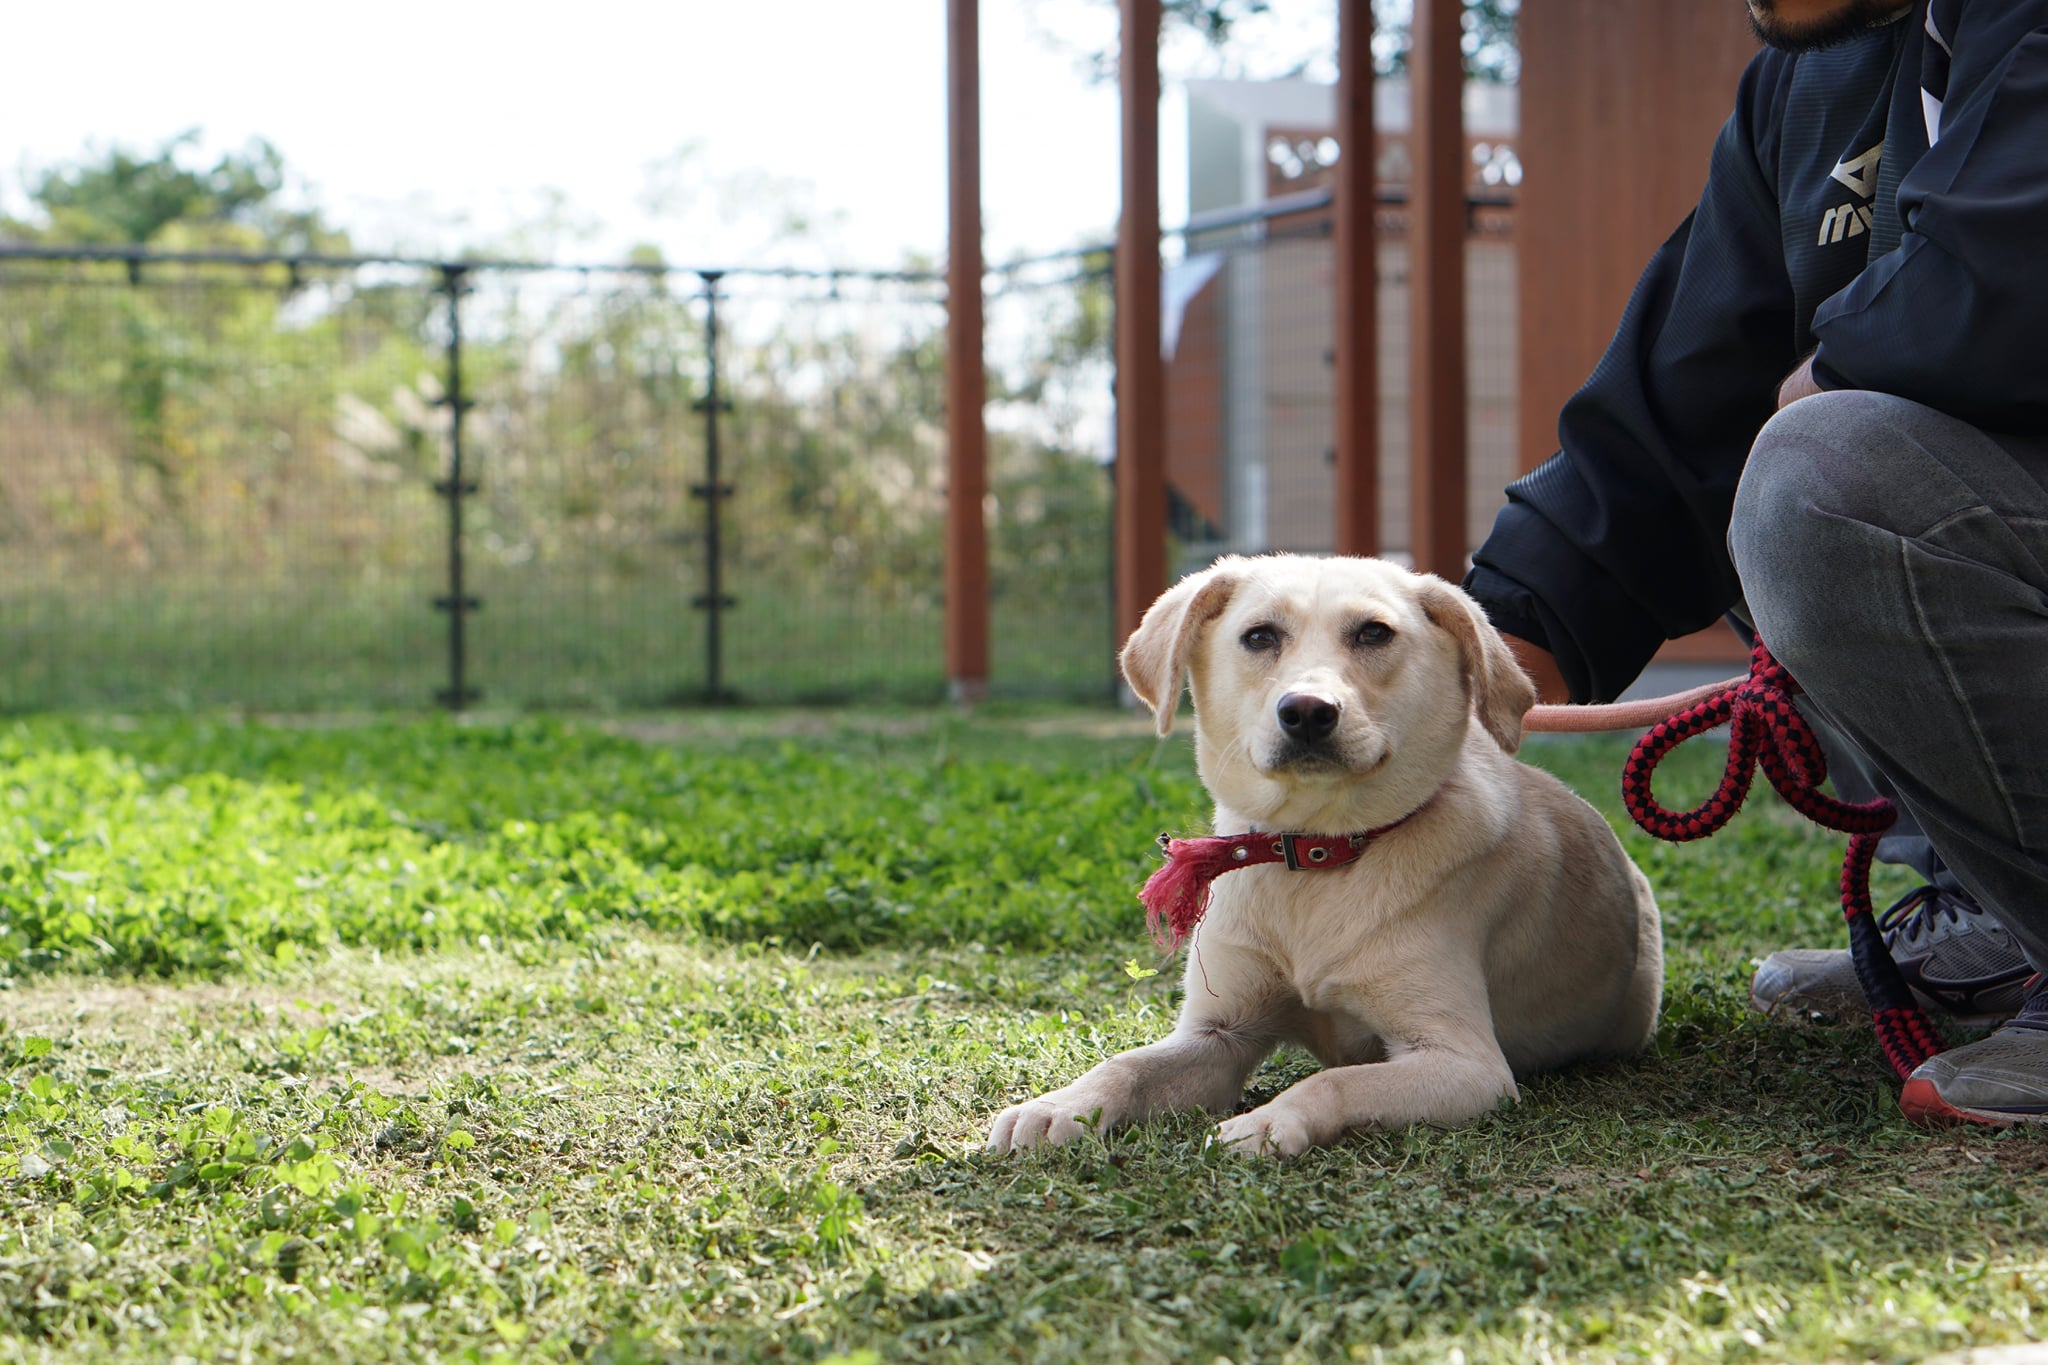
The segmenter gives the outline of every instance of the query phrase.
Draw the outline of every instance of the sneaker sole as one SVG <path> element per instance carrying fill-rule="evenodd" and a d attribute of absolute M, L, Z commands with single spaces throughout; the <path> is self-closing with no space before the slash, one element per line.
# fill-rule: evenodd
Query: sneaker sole
<path fill-rule="evenodd" d="M 1915 1077 L 1906 1082 L 1900 1096 L 1900 1110 L 1909 1121 L 1924 1127 L 1950 1127 L 1962 1124 L 1999 1128 L 2005 1128 L 2020 1124 L 2048 1124 L 2048 1113 L 2006 1111 L 1964 1108 L 1953 1105 L 1943 1099 L 1932 1081 Z"/>

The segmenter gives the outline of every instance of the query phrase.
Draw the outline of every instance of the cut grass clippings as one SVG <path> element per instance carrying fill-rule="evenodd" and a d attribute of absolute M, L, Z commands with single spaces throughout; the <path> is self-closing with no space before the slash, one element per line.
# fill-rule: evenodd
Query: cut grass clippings
<path fill-rule="evenodd" d="M 0 995 L 0 1359 L 1169 1360 L 1918 1359 L 1947 1348 L 2029 1340 L 2048 1279 L 2048 1148 L 2030 1134 L 1925 1134 L 1905 1126 L 1869 1031 L 1764 1021 L 1745 1007 L 1750 959 L 1776 945 L 1834 940 L 1829 894 L 1840 846 L 1762 796 L 1720 837 L 1679 849 L 1627 835 L 1667 914 L 1668 1004 L 1652 1056 L 1530 1080 L 1520 1103 L 1459 1130 L 1370 1133 L 1284 1166 L 1207 1151 L 1202 1120 L 1183 1117 L 1020 1161 L 976 1150 L 993 1113 L 1169 1026 L 1177 984 L 1149 946 L 1131 890 L 1152 863 L 1151 834 L 1199 825 L 1204 807 L 1183 740 L 1162 747 L 1101 717 L 816 718 L 742 712 L 690 723 L 668 744 L 553 722 L 376 722 L 316 729 L 205 721 L 29 721 L 0 729 L 0 899 L 10 991 Z M 1599 740 L 1534 743 L 1527 756 L 1560 772 L 1610 813 L 1622 745 Z M 1719 764 L 1712 750 L 1675 758 L 1666 802 L 1702 795 Z M 1253 1080 L 1252 1103 L 1275 1094 L 1311 1064 L 1283 1055 Z"/>

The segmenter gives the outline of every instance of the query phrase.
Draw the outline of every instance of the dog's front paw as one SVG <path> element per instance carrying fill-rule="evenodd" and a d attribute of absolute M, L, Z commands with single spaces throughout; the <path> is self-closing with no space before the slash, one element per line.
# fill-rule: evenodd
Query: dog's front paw
<path fill-rule="evenodd" d="M 1074 1101 L 1063 1098 L 1063 1092 L 1054 1092 L 1004 1110 L 993 1124 L 986 1146 L 990 1152 L 1006 1153 L 1065 1143 L 1078 1139 L 1096 1128 L 1101 1116 L 1100 1107 L 1081 1109 Z"/>
<path fill-rule="evenodd" d="M 1240 1155 L 1292 1158 L 1320 1144 L 1307 1122 L 1294 1109 L 1274 1102 L 1219 1124 L 1210 1141 Z"/>

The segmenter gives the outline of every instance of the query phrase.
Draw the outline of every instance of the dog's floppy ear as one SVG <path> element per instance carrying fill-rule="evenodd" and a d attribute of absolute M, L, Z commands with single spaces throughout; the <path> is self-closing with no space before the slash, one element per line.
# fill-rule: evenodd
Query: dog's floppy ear
<path fill-rule="evenodd" d="M 1159 736 L 1169 735 L 1193 648 L 1202 630 L 1225 610 L 1239 580 L 1238 560 L 1229 556 L 1212 567 L 1184 578 L 1152 603 L 1119 655 L 1120 667 L 1133 692 L 1154 712 Z"/>
<path fill-rule="evenodd" d="M 1536 701 L 1536 690 L 1499 633 L 1485 617 L 1481 608 L 1464 591 L 1433 575 L 1423 575 L 1428 581 L 1420 595 L 1421 606 L 1432 622 L 1452 635 L 1459 643 L 1466 685 L 1481 726 L 1510 754 L 1517 751 L 1523 738 L 1525 714 Z"/>

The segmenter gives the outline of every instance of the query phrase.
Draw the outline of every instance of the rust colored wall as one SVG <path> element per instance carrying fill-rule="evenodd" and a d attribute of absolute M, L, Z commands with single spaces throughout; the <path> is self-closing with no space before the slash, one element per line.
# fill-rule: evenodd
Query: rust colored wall
<path fill-rule="evenodd" d="M 1530 468 L 1556 450 L 1555 414 L 1589 374 L 1608 342 L 1643 264 L 1697 202 L 1713 140 L 1732 108 L 1736 80 L 1756 48 L 1740 0 L 1524 0 L 1519 26 L 1522 56 L 1520 152 L 1524 173 L 1520 194 L 1520 450 L 1523 468 Z"/>
<path fill-rule="evenodd" d="M 1733 106 L 1735 83 L 1757 47 L 1739 0 L 1524 0 L 1519 26 L 1522 59 L 1519 314 L 1519 458 L 1526 470 L 1555 452 L 1557 411 L 1591 372 L 1610 339 L 1642 266 L 1696 203 L 1704 183 L 1712 142 Z M 1737 662 L 1746 655 L 1733 633 L 1718 627 L 1665 647 L 1664 659 Z"/>
<path fill-rule="evenodd" d="M 1186 306 L 1174 355 L 1166 368 L 1166 469 L 1168 485 L 1212 525 L 1227 529 L 1228 502 L 1224 479 L 1224 376 L 1223 276 L 1213 278 Z"/>

